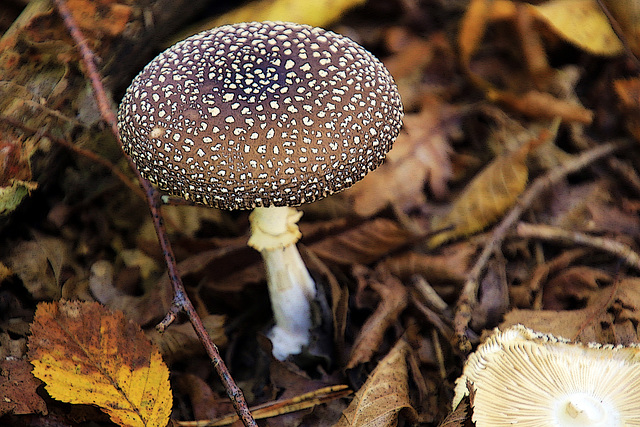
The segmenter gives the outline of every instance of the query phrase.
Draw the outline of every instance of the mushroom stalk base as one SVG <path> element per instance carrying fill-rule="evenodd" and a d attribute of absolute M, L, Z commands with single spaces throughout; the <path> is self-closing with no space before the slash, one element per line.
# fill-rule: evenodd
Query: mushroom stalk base
<path fill-rule="evenodd" d="M 290 207 L 271 207 L 267 208 L 256 208 L 250 216 L 252 236 L 249 241 L 249 245 L 260 252 L 264 260 L 270 297 L 275 321 L 275 325 L 269 334 L 273 347 L 273 355 L 280 360 L 286 359 L 289 355 L 301 353 L 303 347 L 309 344 L 310 332 L 312 326 L 311 301 L 316 297 L 316 287 L 296 247 L 300 234 L 297 225 L 302 213 Z"/>
<path fill-rule="evenodd" d="M 310 331 L 312 326 L 310 301 L 314 299 L 316 295 L 315 284 L 304 264 L 295 245 L 290 245 L 282 249 L 266 250 L 261 252 L 265 263 L 270 297 L 275 321 L 275 325 L 269 333 L 269 337 L 273 344 L 273 355 L 280 360 L 284 360 L 291 354 L 299 354 L 304 346 L 309 345 Z"/>

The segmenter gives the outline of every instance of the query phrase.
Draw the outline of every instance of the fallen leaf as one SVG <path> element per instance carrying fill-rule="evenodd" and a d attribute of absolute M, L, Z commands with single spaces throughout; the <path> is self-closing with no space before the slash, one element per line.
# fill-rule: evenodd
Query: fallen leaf
<path fill-rule="evenodd" d="M 611 283 L 613 279 L 610 275 L 601 270 L 587 266 L 573 266 L 565 269 L 553 277 L 544 285 L 543 296 L 543 305 L 545 309 L 554 310 L 572 309 L 576 308 L 576 304 L 582 305 L 587 302 L 591 294 L 598 291 L 601 285 Z"/>
<path fill-rule="evenodd" d="M 469 395 L 465 395 L 456 407 L 442 422 L 438 427 L 473 427 L 474 425 L 472 420 L 473 410 L 473 397 L 475 390 L 472 386 L 468 386 Z"/>
<path fill-rule="evenodd" d="M 541 132 L 540 137 L 525 144 L 517 151 L 497 157 L 469 183 L 453 204 L 449 212 L 444 217 L 435 217 L 432 223 L 432 230 L 436 231 L 443 230 L 430 239 L 428 245 L 433 248 L 449 240 L 471 234 L 480 231 L 500 218 L 514 203 L 526 186 L 528 178 L 528 170 L 525 160 L 532 147 L 538 146 L 545 137 L 545 132 Z"/>
<path fill-rule="evenodd" d="M 563 337 L 584 343 L 594 342 L 617 345 L 622 344 L 626 345 L 640 342 L 637 326 L 640 322 L 640 278 L 628 278 L 590 293 L 585 307 L 578 310 L 513 310 L 505 315 L 504 320 L 499 328 L 503 330 L 512 325 L 521 324 L 537 331 Z"/>
<path fill-rule="evenodd" d="M 446 194 L 446 186 L 452 175 L 452 167 L 450 157 L 452 150 L 448 138 L 456 121 L 450 118 L 455 115 L 454 109 L 445 106 L 438 98 L 425 102 L 421 113 L 407 115 L 404 119 L 404 130 L 394 143 L 394 147 L 388 154 L 385 163 L 351 188 L 345 195 L 353 199 L 353 210 L 360 216 L 369 217 L 377 213 L 389 205 L 395 206 L 402 210 L 407 210 L 425 203 L 424 189 L 427 185 L 436 197 L 441 198 Z"/>
<path fill-rule="evenodd" d="M 369 264 L 377 260 L 382 256 L 408 243 L 412 234 L 393 221 L 382 218 L 378 218 L 365 222 L 356 227 L 334 236 L 329 237 L 309 246 L 309 249 L 321 259 L 338 264 Z"/>
<path fill-rule="evenodd" d="M 477 250 L 476 246 L 468 242 L 461 242 L 448 245 L 443 249 L 441 254 L 433 255 L 416 252 L 412 251 L 388 258 L 377 265 L 389 270 L 394 275 L 402 279 L 409 278 L 414 275 L 419 275 L 424 277 L 427 281 L 437 283 L 456 283 L 461 285 L 467 278 L 467 274 L 470 269 Z"/>
<path fill-rule="evenodd" d="M 186 360 L 196 355 L 205 353 L 205 350 L 195 332 L 191 323 L 184 323 L 179 325 L 173 324 L 165 331 L 161 333 L 154 329 L 147 333 L 147 336 L 151 341 L 160 351 L 165 361 L 170 365 L 175 361 Z M 225 316 L 219 315 L 207 315 L 202 318 L 203 325 L 216 346 L 223 348 L 227 345 L 228 339 L 224 329 L 225 323 Z"/>
<path fill-rule="evenodd" d="M 0 397 L 0 416 L 10 413 L 18 415 L 23 414 L 31 414 L 36 413 L 43 414 L 47 414 L 48 410 L 45 402 L 37 393 L 37 389 L 42 383 L 31 374 L 32 367 L 25 359 L 2 359 L 0 362 Z"/>
<path fill-rule="evenodd" d="M 67 0 L 67 5 L 79 26 L 85 31 L 91 31 L 99 33 L 103 33 L 112 36 L 119 35 L 124 30 L 132 11 L 130 6 L 109 0 Z"/>
<path fill-rule="evenodd" d="M 9 267 L 22 281 L 27 289 L 35 300 L 47 300 L 60 298 L 63 283 L 61 273 L 63 268 L 72 258 L 68 243 L 60 238 L 37 234 L 35 240 L 23 241 L 12 248 L 10 257 L 6 260 Z"/>
<path fill-rule="evenodd" d="M 393 323 L 397 321 L 399 316 L 407 305 L 408 301 L 408 295 L 406 287 L 397 279 L 389 274 L 380 273 L 379 278 L 371 280 L 368 285 L 376 291 L 380 298 L 380 301 L 374 313 L 370 316 L 362 327 L 354 343 L 346 368 L 350 369 L 361 363 L 367 363 L 380 347 L 383 341 L 384 335 L 387 330 Z"/>
<path fill-rule="evenodd" d="M 18 207 L 24 198 L 28 196 L 31 192 L 37 188 L 37 183 L 28 181 L 15 180 L 11 180 L 10 185 L 0 187 L 0 216 L 8 215 Z"/>
<path fill-rule="evenodd" d="M 522 94 L 517 94 L 500 90 L 490 89 L 487 93 L 487 97 L 491 100 L 501 103 L 517 111 L 530 117 L 539 118 L 552 118 L 559 117 L 568 122 L 576 122 L 586 124 L 590 124 L 593 119 L 593 112 L 578 104 L 567 100 L 559 99 L 548 93 L 532 90 Z"/>
<path fill-rule="evenodd" d="M 507 0 L 472 0 L 466 10 L 462 20 L 460 30 L 458 36 L 458 43 L 462 65 L 474 82 L 480 87 L 487 87 L 488 83 L 471 71 L 470 64 L 473 55 L 482 41 L 488 25 L 491 21 L 514 17 L 516 10 L 514 3 Z"/>
<path fill-rule="evenodd" d="M 112 421 L 122 426 L 166 426 L 171 412 L 172 398 L 168 377 L 169 372 L 159 352 L 144 335 L 138 326 L 126 320 L 122 312 L 110 312 L 98 303 L 65 301 L 58 303 L 43 303 L 38 306 L 31 330 L 32 334 L 29 340 L 29 359 L 34 367 L 33 374 L 44 382 L 47 392 L 54 398 L 68 403 L 96 405 L 109 415 Z"/>
<path fill-rule="evenodd" d="M 181 393 L 188 395 L 195 420 L 205 420 L 214 419 L 223 414 L 233 411 L 231 402 L 225 399 L 221 399 L 220 396 L 213 392 L 208 383 L 199 376 L 189 373 L 173 376 L 172 381 L 176 394 Z"/>
<path fill-rule="evenodd" d="M 335 21 L 350 9 L 363 4 L 366 0 L 317 0 L 309 2 L 301 2 L 297 0 L 256 0 L 236 8 L 211 20 L 205 22 L 190 30 L 189 35 L 207 29 L 233 23 L 259 21 L 280 21 L 293 22 L 320 27 L 325 27 Z M 186 38 L 187 34 L 180 36 L 179 40 Z"/>
<path fill-rule="evenodd" d="M 356 394 L 353 400 L 334 427 L 358 426 L 356 427 L 383 426 L 393 427 L 397 426 L 399 413 L 404 410 L 405 415 L 410 419 L 416 420 L 417 415 L 409 399 L 408 370 L 406 359 L 410 351 L 410 346 L 403 340 L 399 340 L 386 357 L 381 360 L 360 390 Z"/>
<path fill-rule="evenodd" d="M 559 36 L 585 50 L 598 55 L 619 55 L 623 50 L 623 46 L 613 30 L 606 16 L 602 11 L 596 0 L 551 0 L 538 5 L 530 5 L 531 9 L 536 16 L 549 24 Z"/>
<path fill-rule="evenodd" d="M 619 25 L 623 36 L 633 52 L 637 55 L 640 53 L 640 2 L 637 0 L 627 0 L 623 1 L 617 0 L 603 0 L 603 4 L 606 6 L 613 17 Z"/>
<path fill-rule="evenodd" d="M 527 13 L 532 13 L 539 19 L 549 18 L 533 6 L 529 9 L 517 8 L 517 3 L 506 0 L 474 0 L 468 7 L 462 22 L 458 40 L 462 66 L 473 84 L 484 91 L 488 99 L 502 104 L 530 117 L 554 118 L 559 116 L 565 121 L 589 124 L 593 119 L 593 113 L 584 107 L 575 99 L 562 99 L 568 96 L 557 97 L 551 87 L 553 80 L 558 78 L 553 71 L 546 63 L 546 58 L 541 50 L 542 43 L 532 40 L 541 36 L 537 33 L 532 33 L 534 26 Z M 526 63 L 526 73 L 515 75 L 509 75 L 509 82 L 504 82 L 503 86 L 508 86 L 509 90 L 493 86 L 491 74 L 478 72 L 472 65 L 473 56 L 479 48 L 491 23 L 500 20 L 511 20 L 520 33 L 513 36 L 520 36 L 523 55 L 522 61 Z M 573 7 L 580 2 L 591 2 L 595 4 L 595 0 L 555 0 L 539 6 L 543 8 L 553 2 L 559 5 L 554 13 L 568 15 L 574 12 Z M 537 83 L 537 87 L 546 89 L 554 95 L 543 91 L 531 89 L 531 82 Z M 608 31 L 613 32 L 602 12 L 598 9 Z M 573 24 L 572 17 L 567 17 L 565 25 Z M 586 27 L 585 23 L 579 22 L 578 25 Z M 585 33 L 585 27 L 578 30 Z M 591 11 L 591 7 L 586 8 Z M 586 24 L 591 25 L 590 21 Z"/>
<path fill-rule="evenodd" d="M 640 141 L 640 78 L 632 78 L 634 79 L 618 80 L 614 81 L 614 88 L 617 95 L 621 102 L 622 108 L 625 113 L 627 121 L 626 125 L 630 132 L 636 139 L 638 141 Z"/>

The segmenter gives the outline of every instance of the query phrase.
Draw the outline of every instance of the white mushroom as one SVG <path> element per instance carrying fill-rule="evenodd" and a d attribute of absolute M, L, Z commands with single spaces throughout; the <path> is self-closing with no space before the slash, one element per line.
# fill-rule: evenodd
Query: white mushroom
<path fill-rule="evenodd" d="M 640 348 L 592 344 L 571 343 L 564 339 L 535 332 L 519 324 L 502 332 L 497 330 L 467 360 L 462 377 L 457 380 L 453 405 L 454 409 L 467 393 L 467 381 L 475 388 L 473 414 L 473 420 L 478 427 L 522 426 L 533 427 L 599 427 L 640 426 Z"/>
<path fill-rule="evenodd" d="M 300 235 L 296 224 L 301 214 L 291 208 L 348 188 L 382 163 L 400 129 L 403 115 L 399 94 L 390 74 L 379 60 L 352 40 L 332 32 L 304 25 L 278 22 L 253 22 L 224 26 L 200 33 L 176 44 L 158 56 L 136 77 L 123 98 L 118 114 L 119 127 L 125 152 L 130 155 L 143 176 L 161 189 L 197 203 L 224 209 L 253 209 L 251 246 L 260 251 L 265 261 L 276 326 L 271 335 L 274 342 L 274 355 L 280 359 L 299 352 L 308 343 L 311 324 L 309 301 L 315 297 L 315 286 L 295 247 Z"/>

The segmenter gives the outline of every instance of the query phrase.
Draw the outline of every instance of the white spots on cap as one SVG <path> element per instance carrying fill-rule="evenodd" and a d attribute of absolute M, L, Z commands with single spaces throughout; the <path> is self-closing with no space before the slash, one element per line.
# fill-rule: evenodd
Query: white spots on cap
<path fill-rule="evenodd" d="M 265 22 L 229 25 L 203 32 L 173 46 L 151 62 L 133 82 L 121 104 L 118 116 L 125 151 L 130 154 L 143 175 L 162 189 L 204 204 L 231 209 L 310 202 L 349 187 L 382 162 L 401 126 L 402 106 L 393 80 L 380 61 L 348 38 L 317 28 L 297 24 Z"/>
<path fill-rule="evenodd" d="M 157 126 L 153 128 L 149 135 L 150 138 L 158 138 L 164 135 L 165 131 L 165 129 L 159 126 Z"/>
<path fill-rule="evenodd" d="M 265 136 L 267 140 L 268 139 L 272 139 L 274 137 L 275 133 L 274 129 L 270 127 Z"/>

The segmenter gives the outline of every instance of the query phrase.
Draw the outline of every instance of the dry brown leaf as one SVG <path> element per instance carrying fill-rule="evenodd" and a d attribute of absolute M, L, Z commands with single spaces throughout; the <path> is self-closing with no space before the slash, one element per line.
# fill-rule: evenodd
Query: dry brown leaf
<path fill-rule="evenodd" d="M 338 264 L 369 264 L 377 260 L 382 256 L 406 244 L 410 241 L 412 234 L 393 221 L 382 218 L 377 218 L 370 221 L 365 222 L 354 228 L 337 235 L 329 237 L 309 246 L 310 250 L 323 260 Z"/>
<path fill-rule="evenodd" d="M 409 399 L 408 370 L 406 359 L 411 349 L 404 340 L 399 340 L 386 357 L 381 360 L 364 385 L 356 394 L 353 400 L 334 427 L 358 426 L 356 427 L 387 426 L 392 427 L 397 425 L 399 412 L 404 410 L 407 417 L 415 420 L 417 415 Z"/>
<path fill-rule="evenodd" d="M 640 78 L 635 78 L 631 79 L 614 81 L 614 88 L 618 97 L 621 102 L 623 110 L 626 114 L 627 122 L 627 127 L 632 135 L 640 142 Z"/>
<path fill-rule="evenodd" d="M 640 1 L 636 0 L 627 0 L 623 1 L 619 0 L 603 0 L 603 4 L 607 7 L 612 16 L 619 25 L 623 35 L 627 43 L 636 55 L 640 54 Z"/>
<path fill-rule="evenodd" d="M 498 102 L 530 117 L 551 118 L 560 117 L 565 121 L 589 124 L 593 119 L 593 113 L 574 99 L 559 99 L 571 97 L 565 96 L 558 98 L 548 93 L 530 89 L 532 81 L 545 88 L 553 84 L 552 80 L 557 78 L 547 64 L 545 56 L 541 49 L 541 43 L 533 41 L 540 35 L 531 32 L 534 27 L 527 14 L 532 13 L 539 17 L 544 16 L 534 7 L 526 9 L 516 7 L 517 3 L 506 0 L 474 0 L 469 6 L 463 19 L 458 39 L 462 65 L 473 83 L 486 92 L 488 99 Z M 521 76 L 518 89 L 502 90 L 495 87 L 484 77 L 472 70 L 471 63 L 474 54 L 479 47 L 488 26 L 491 22 L 505 19 L 513 20 L 520 32 L 521 47 L 528 74 Z M 542 8 L 552 3 L 562 4 L 556 12 L 561 13 L 575 13 L 574 6 L 579 2 L 595 2 L 595 0 L 553 0 L 540 6 Z M 600 10 L 600 17 L 604 18 L 610 32 L 611 28 Z M 514 75 L 511 80 L 518 83 L 518 78 Z"/>
<path fill-rule="evenodd" d="M 475 393 L 475 388 L 471 386 L 468 387 L 469 395 L 464 396 L 456 407 L 443 421 L 438 427 L 472 427 L 475 425 L 472 420 L 473 412 L 473 397 Z"/>
<path fill-rule="evenodd" d="M 171 377 L 175 393 L 181 393 L 189 396 L 192 412 L 195 420 L 207 420 L 214 419 L 223 414 L 233 411 L 231 402 L 225 399 L 221 399 L 220 396 L 213 392 L 209 384 L 202 377 L 189 373 L 185 373 Z"/>
<path fill-rule="evenodd" d="M 144 335 L 138 326 L 126 320 L 121 312 L 110 312 L 100 304 L 68 301 L 57 303 L 43 303 L 38 306 L 31 330 L 32 334 L 29 340 L 29 358 L 34 367 L 33 375 L 45 382 L 47 392 L 54 398 L 68 403 L 96 405 L 109 415 L 112 421 L 123 426 L 165 427 L 168 423 L 172 405 L 172 395 L 169 383 L 169 372 L 159 352 Z"/>
<path fill-rule="evenodd" d="M 48 410 L 45 402 L 37 393 L 37 389 L 42 383 L 31 374 L 32 367 L 25 359 L 16 359 L 2 358 L 0 361 L 0 397 L 0 417 L 5 414 L 47 414 Z"/>
<path fill-rule="evenodd" d="M 446 186 L 452 175 L 452 167 L 450 157 L 452 149 L 448 141 L 448 135 L 451 131 L 447 118 L 455 113 L 439 100 L 435 98 L 427 102 L 420 113 L 404 116 L 404 130 L 397 139 L 384 164 L 350 189 L 344 194 L 353 199 L 353 209 L 359 215 L 365 217 L 372 216 L 389 205 L 393 205 L 403 210 L 425 203 L 424 188 L 427 184 L 436 197 L 443 197 L 446 192 Z"/>
<path fill-rule="evenodd" d="M 623 46 L 613 30 L 606 16 L 599 6 L 597 0 L 551 0 L 538 5 L 529 5 L 532 13 L 549 24 L 559 36 L 585 50 L 600 55 L 619 55 L 623 50 Z"/>
<path fill-rule="evenodd" d="M 195 332 L 191 323 L 178 324 L 180 325 L 173 324 L 165 331 L 161 333 L 154 329 L 146 334 L 151 341 L 160 351 L 166 363 L 170 365 L 174 362 L 182 360 L 187 360 L 195 355 L 204 354 L 205 350 Z M 219 347 L 223 348 L 227 345 L 228 339 L 226 335 L 224 327 L 225 323 L 225 316 L 219 315 L 208 315 L 202 318 L 202 322 L 207 332 L 215 344 Z"/>
<path fill-rule="evenodd" d="M 457 283 L 462 284 L 467 278 L 467 274 L 474 259 L 477 248 L 468 242 L 462 242 L 449 245 L 443 249 L 442 253 L 437 255 L 432 255 L 413 252 L 409 252 L 393 257 L 389 257 L 377 265 L 386 269 L 396 276 L 402 279 L 408 278 L 416 274 L 424 277 L 427 281 L 437 283 Z"/>
<path fill-rule="evenodd" d="M 592 294 L 598 292 L 601 285 L 610 283 L 613 281 L 612 277 L 604 271 L 587 266 L 573 266 L 565 269 L 551 279 L 544 285 L 543 302 L 544 309 L 554 310 L 573 309 L 578 304 L 586 302 Z"/>
<path fill-rule="evenodd" d="M 516 94 L 508 92 L 490 89 L 486 95 L 489 99 L 503 104 L 527 116 L 537 118 L 551 118 L 560 117 L 563 121 L 590 124 L 593 119 L 593 112 L 577 103 L 557 98 L 547 93 L 536 91 L 529 91 L 523 94 Z"/>
<path fill-rule="evenodd" d="M 128 295 L 116 287 L 113 267 L 110 262 L 103 260 L 93 264 L 90 271 L 89 286 L 92 296 L 110 309 L 123 311 L 127 318 L 138 324 L 144 326 L 159 321 L 167 312 L 172 302 L 173 291 L 169 281 L 164 274 L 158 284 L 141 296 Z M 182 275 L 188 273 L 181 270 Z"/>
<path fill-rule="evenodd" d="M 640 339 L 637 327 L 640 322 L 640 278 L 628 278 L 589 294 L 588 301 L 585 308 L 578 310 L 514 310 L 506 314 L 503 323 L 499 326 L 502 330 L 519 323 L 537 331 L 550 334 L 585 343 L 594 342 L 605 344 L 625 344 L 638 343 Z"/>
<path fill-rule="evenodd" d="M 578 231 L 584 231 L 597 232 L 606 231 L 610 232 L 614 231 L 623 233 L 631 230 L 624 230 L 627 226 L 631 226 L 634 222 L 627 222 L 625 227 L 615 227 L 612 231 L 602 224 L 596 224 L 593 212 L 607 212 L 610 220 L 616 220 L 619 212 L 612 212 L 612 187 L 613 183 L 605 179 L 600 180 L 577 185 L 563 182 L 556 185 L 550 195 L 549 211 L 543 213 L 542 221 L 562 228 Z M 619 219 L 625 218 L 622 214 Z M 636 224 L 638 220 L 636 216 Z"/>
<path fill-rule="evenodd" d="M 470 66 L 471 59 L 483 39 L 488 23 L 494 20 L 499 20 L 514 17 L 516 10 L 515 5 L 511 1 L 505 0 L 472 0 L 467 8 L 461 23 L 460 31 L 458 37 L 458 43 L 462 65 L 474 82 L 480 87 L 487 87 L 488 83 L 471 71 Z"/>
<path fill-rule="evenodd" d="M 537 140 L 533 140 L 521 147 L 518 151 L 504 155 L 498 157 L 483 170 L 471 181 L 457 198 L 449 212 L 443 217 L 435 217 L 432 223 L 432 230 L 443 230 L 429 240 L 429 246 L 433 248 L 449 240 L 471 234 L 479 231 L 498 220 L 514 203 L 526 186 L 528 178 L 528 169 L 525 161 L 530 150 L 547 138 L 543 131 L 542 136 Z"/>
<path fill-rule="evenodd" d="M 25 286 L 35 300 L 45 300 L 56 299 L 61 296 L 63 281 L 62 269 L 69 264 L 71 258 L 69 244 L 63 239 L 36 234 L 35 240 L 21 242 L 12 248 L 10 257 L 6 261 L 11 270 L 20 277 Z"/>
<path fill-rule="evenodd" d="M 398 280 L 389 274 L 379 274 L 381 281 L 373 280 L 367 284 L 376 291 L 380 298 L 380 301 L 375 311 L 367 320 L 360 330 L 350 354 L 349 361 L 346 366 L 348 370 L 359 364 L 368 362 L 380 347 L 383 341 L 384 335 L 387 329 L 397 321 L 399 316 L 407 305 L 408 301 L 408 293 L 406 287 Z"/>
<path fill-rule="evenodd" d="M 384 64 L 394 78 L 403 103 L 405 112 L 419 110 L 422 99 L 426 92 L 422 83 L 425 75 L 430 73 L 429 69 L 445 63 L 453 57 L 453 50 L 446 39 L 437 33 L 428 38 L 419 37 L 409 32 L 408 28 L 400 27 L 393 27 L 385 31 L 385 44 L 393 54 L 384 59 Z M 446 54 L 451 53 L 451 58 Z"/>

